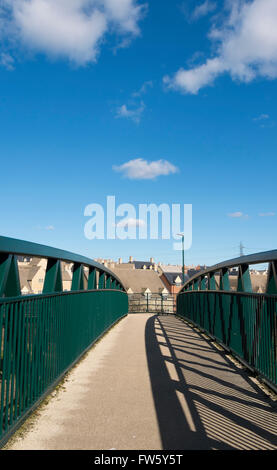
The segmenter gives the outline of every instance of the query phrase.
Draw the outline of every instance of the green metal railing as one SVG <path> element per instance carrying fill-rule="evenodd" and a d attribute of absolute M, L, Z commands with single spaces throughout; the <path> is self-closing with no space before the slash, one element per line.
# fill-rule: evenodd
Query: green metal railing
<path fill-rule="evenodd" d="M 104 266 L 84 257 L 56 249 L 22 241 L 0 237 L 0 386 L 0 444 L 2 445 L 41 400 L 58 382 L 62 377 L 105 331 L 117 321 L 128 313 L 128 297 L 119 278 Z M 20 279 L 18 270 L 17 255 L 41 257 L 48 258 L 42 294 L 22 296 L 20 290 Z M 61 261 L 73 262 L 71 291 L 62 291 L 62 282 Z M 84 267 L 88 267 L 87 289 L 84 288 Z"/>
<path fill-rule="evenodd" d="M 218 264 L 197 274 L 186 282 L 177 297 L 177 314 L 200 328 L 234 354 L 275 389 L 277 385 L 277 250 L 238 258 Z M 249 265 L 269 262 L 265 293 L 253 293 Z M 237 266 L 237 290 L 231 290 L 230 283 L 230 270 Z"/>

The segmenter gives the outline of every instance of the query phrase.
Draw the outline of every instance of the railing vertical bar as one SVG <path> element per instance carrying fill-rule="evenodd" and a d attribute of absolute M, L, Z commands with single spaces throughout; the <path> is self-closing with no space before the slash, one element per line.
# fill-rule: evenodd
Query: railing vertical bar
<path fill-rule="evenodd" d="M 28 327 L 27 329 L 28 333 L 27 354 L 27 363 L 26 386 L 26 395 L 25 408 L 28 409 L 29 407 L 30 396 L 31 376 L 32 353 L 32 321 L 30 311 L 30 301 L 28 301 L 27 303 L 26 301 L 27 315 L 27 319 Z"/>
<path fill-rule="evenodd" d="M 19 316 L 18 325 L 18 335 L 17 356 L 17 366 L 16 387 L 15 409 L 16 410 L 15 419 L 16 417 L 17 419 L 20 414 L 20 408 L 21 386 L 22 369 L 21 365 L 22 363 L 22 359 L 23 329 L 23 323 L 22 306 L 22 302 L 18 302 L 18 312 Z"/>
<path fill-rule="evenodd" d="M 54 361 L 53 340 L 53 305 L 55 297 L 49 297 L 48 300 L 49 304 L 48 331 L 48 344 L 49 352 L 48 361 L 49 359 L 48 368 L 49 372 L 47 380 L 47 385 L 52 382 L 54 376 L 53 372 L 54 366 Z"/>
<path fill-rule="evenodd" d="M 38 321 L 38 315 L 39 303 L 34 301 L 33 303 L 34 325 L 34 356 L 33 377 L 33 387 L 32 396 L 32 400 L 34 403 L 37 397 L 38 373 L 38 365 L 40 357 L 39 342 Z"/>
<path fill-rule="evenodd" d="M 38 317 L 39 302 L 32 301 L 33 323 L 33 356 L 32 361 L 33 359 L 32 387 L 32 404 L 36 399 L 37 395 L 38 373 L 38 362 L 40 357 L 39 344 Z"/>
<path fill-rule="evenodd" d="M 32 301 L 30 301 L 28 306 L 29 308 L 29 326 L 30 330 L 29 351 L 29 377 L 28 398 L 28 407 L 30 407 L 32 403 L 32 392 L 33 380 L 34 350 L 34 336 L 33 329 L 34 321 L 34 317 L 32 309 Z"/>
<path fill-rule="evenodd" d="M 44 317 L 43 312 L 43 300 L 41 300 L 38 304 L 38 356 L 37 377 L 36 397 L 37 399 L 40 395 L 42 391 L 42 377 L 43 357 L 43 331 L 44 333 L 43 321 Z"/>
<path fill-rule="evenodd" d="M 60 356 L 61 358 L 61 341 L 58 339 L 61 338 L 61 321 L 62 307 L 61 296 L 59 296 L 59 308 L 57 312 L 56 311 L 57 325 L 57 355 L 58 367 L 57 374 L 58 376 L 61 370 L 62 370 Z"/>
<path fill-rule="evenodd" d="M 7 348 L 8 326 L 8 315 L 7 311 L 8 309 L 6 305 L 5 312 L 4 336 L 3 349 L 3 356 L 2 373 L 1 394 L 1 400 L 0 421 L 0 429 L 4 431 L 6 430 L 4 417 L 5 415 L 5 405 L 6 407 L 5 397 L 7 369 L 7 363 L 8 359 Z"/>
<path fill-rule="evenodd" d="M 11 304 L 10 306 L 8 318 L 9 317 L 8 335 L 7 350 L 6 350 L 8 362 L 7 367 L 6 391 L 6 399 L 5 420 L 5 429 L 8 429 L 9 425 L 9 417 L 11 409 L 10 398 L 10 392 L 11 370 L 12 352 L 12 340 L 13 320 L 13 316 L 14 304 Z"/>
<path fill-rule="evenodd" d="M 47 380 L 48 360 L 48 298 L 44 298 L 43 301 L 44 306 L 43 307 L 43 322 L 44 326 L 43 343 L 43 360 L 42 379 L 43 388 L 44 390 L 47 386 Z"/>
<path fill-rule="evenodd" d="M 23 412 L 26 408 L 27 394 L 28 387 L 28 383 L 29 377 L 28 378 L 29 348 L 28 346 L 29 342 L 29 329 L 28 308 L 28 301 L 27 301 L 25 302 L 24 303 L 24 328 L 25 332 L 24 353 L 24 365 L 23 386 L 23 395 L 22 410 Z"/>
<path fill-rule="evenodd" d="M 2 397 L 3 383 L 3 371 L 4 351 L 4 337 L 3 339 L 4 333 L 4 327 L 3 323 L 4 319 L 4 311 L 5 307 L 4 305 L 0 305 L 0 369 L 1 373 L 0 382 L 0 429 L 0 437 L 1 437 L 3 429 L 2 423 L 3 405 Z"/>
<path fill-rule="evenodd" d="M 16 392 L 15 388 L 16 376 L 16 369 L 17 351 L 17 347 L 18 333 L 17 329 L 18 325 L 18 305 L 17 301 L 14 305 L 14 318 L 13 333 L 12 356 L 12 360 L 11 381 L 11 406 L 10 421 L 10 425 L 12 425 L 14 419 L 15 413 L 15 396 Z"/>

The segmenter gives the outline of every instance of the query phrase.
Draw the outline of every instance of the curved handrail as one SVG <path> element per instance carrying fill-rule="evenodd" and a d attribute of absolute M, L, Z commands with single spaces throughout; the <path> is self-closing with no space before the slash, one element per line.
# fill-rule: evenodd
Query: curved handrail
<path fill-rule="evenodd" d="M 212 275 L 218 272 L 222 272 L 227 271 L 231 268 L 236 267 L 240 268 L 245 267 L 244 274 L 248 272 L 248 266 L 250 265 L 264 263 L 270 263 L 268 282 L 271 275 L 275 285 L 275 291 L 277 288 L 277 280 L 276 276 L 277 272 L 276 268 L 277 266 L 277 250 L 269 250 L 271 251 L 262 252 L 243 256 L 231 259 L 214 265 L 204 270 L 200 271 L 186 281 L 183 286 L 179 293 L 185 292 L 189 286 L 193 285 L 197 280 L 200 280 L 207 276 Z"/>
<path fill-rule="evenodd" d="M 105 273 L 118 283 L 120 287 L 123 291 L 127 291 L 119 277 L 112 271 L 103 265 L 87 257 L 67 251 L 44 245 L 8 237 L 0 236 L 0 254 L 5 254 L 18 256 L 31 256 L 41 258 L 45 258 L 49 260 L 56 260 L 78 264 L 86 267 L 93 268 L 102 273 Z"/>

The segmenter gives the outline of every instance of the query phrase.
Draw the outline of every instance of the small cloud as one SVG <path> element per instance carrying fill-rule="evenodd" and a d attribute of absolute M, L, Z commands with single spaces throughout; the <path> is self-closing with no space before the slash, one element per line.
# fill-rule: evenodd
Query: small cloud
<path fill-rule="evenodd" d="M 5 68 L 9 71 L 15 70 L 14 69 L 14 61 L 13 57 L 9 54 L 5 53 L 1 53 L 0 56 L 0 65 Z"/>
<path fill-rule="evenodd" d="M 259 216 L 262 217 L 270 217 L 275 216 L 275 212 L 267 212 L 265 213 L 259 213 Z"/>
<path fill-rule="evenodd" d="M 38 225 L 34 227 L 37 230 L 46 230 L 51 231 L 55 230 L 55 227 L 52 225 L 44 226 Z"/>
<path fill-rule="evenodd" d="M 238 211 L 236 212 L 230 213 L 229 212 L 228 217 L 235 218 L 246 218 L 249 216 L 245 214 L 243 214 L 243 212 Z"/>
<path fill-rule="evenodd" d="M 123 227 L 127 226 L 130 227 L 134 227 L 145 226 L 145 222 L 141 219 L 138 219 L 130 218 L 128 219 L 124 219 L 117 223 L 116 226 L 119 227 Z"/>
<path fill-rule="evenodd" d="M 193 20 L 197 20 L 207 15 L 213 11 L 217 8 L 217 6 L 216 2 L 210 0 L 206 0 L 195 8 L 191 16 L 192 21 Z"/>
<path fill-rule="evenodd" d="M 199 90 L 203 87 L 208 85 L 212 85 L 217 75 L 223 72 L 223 63 L 219 58 L 215 57 L 215 58 L 207 60 L 204 64 L 200 65 L 188 70 L 181 68 L 177 71 L 173 78 L 166 75 L 163 79 L 164 84 L 167 89 L 178 90 L 183 93 L 198 94 Z"/>
<path fill-rule="evenodd" d="M 147 92 L 148 89 L 153 87 L 153 82 L 151 81 L 147 81 L 145 82 L 144 82 L 140 89 L 132 94 L 133 97 L 139 97 Z"/>
<path fill-rule="evenodd" d="M 276 124 L 277 123 L 271 120 L 269 115 L 267 114 L 262 114 L 257 117 L 252 119 L 255 123 L 256 121 L 260 128 L 268 128 L 266 129 L 274 128 Z"/>
<path fill-rule="evenodd" d="M 253 118 L 253 121 L 260 121 L 269 119 L 270 116 L 267 114 L 261 114 L 261 115 L 255 118 Z"/>
<path fill-rule="evenodd" d="M 145 105 L 142 101 L 139 106 L 136 108 L 130 109 L 132 108 L 128 108 L 126 104 L 124 104 L 118 108 L 117 109 L 115 118 L 123 118 L 130 119 L 136 123 L 140 123 L 141 117 L 145 109 Z"/>
<path fill-rule="evenodd" d="M 117 44 L 112 48 L 112 51 L 114 55 L 117 55 L 117 52 L 122 49 L 129 47 L 130 43 L 131 43 L 131 39 L 129 37 L 125 37 Z"/>
<path fill-rule="evenodd" d="M 143 113 L 146 107 L 144 102 L 141 100 L 141 96 L 146 94 L 149 88 L 153 87 L 153 81 L 145 81 L 138 91 L 132 92 L 130 99 L 128 99 L 126 103 L 121 106 L 117 108 L 115 115 L 116 118 L 124 118 L 129 119 L 138 124 L 140 121 Z"/>
<path fill-rule="evenodd" d="M 172 174 L 177 172 L 178 168 L 169 162 L 165 160 L 160 160 L 149 162 L 141 158 L 137 158 L 129 161 L 124 164 L 120 166 L 113 166 L 113 170 L 119 172 L 123 173 L 124 176 L 129 179 L 154 179 L 159 176 Z"/>

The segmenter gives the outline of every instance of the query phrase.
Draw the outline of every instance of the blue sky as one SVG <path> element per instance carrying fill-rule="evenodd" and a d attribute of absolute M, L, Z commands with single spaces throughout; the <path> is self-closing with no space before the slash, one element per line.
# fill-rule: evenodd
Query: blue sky
<path fill-rule="evenodd" d="M 70 0 L 3 0 L 0 10 L 0 90 L 1 234 L 58 247 L 92 257 L 147 259 L 151 256 L 164 263 L 181 263 L 181 253 L 173 250 L 173 240 L 87 240 L 84 235 L 84 208 L 91 203 L 106 204 L 106 197 L 114 194 L 117 204 L 192 204 L 193 221 L 192 246 L 185 254 L 187 264 L 212 264 L 238 255 L 240 240 L 245 245 L 245 253 L 276 249 L 277 212 L 276 208 L 277 80 L 277 38 L 276 33 L 277 9 L 276 0 L 200 1 Z M 136 163 L 142 160 L 146 173 L 136 177 Z M 131 178 L 124 174 L 122 166 L 129 163 L 134 171 Z M 157 169 L 151 177 L 154 161 Z"/>

